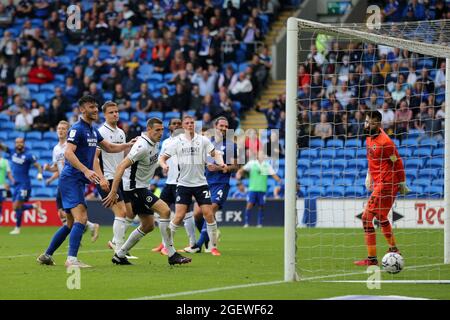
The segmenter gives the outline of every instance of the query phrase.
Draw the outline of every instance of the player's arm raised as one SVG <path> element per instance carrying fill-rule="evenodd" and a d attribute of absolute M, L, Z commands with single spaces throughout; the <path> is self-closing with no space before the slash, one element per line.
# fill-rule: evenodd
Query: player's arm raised
<path fill-rule="evenodd" d="M 90 182 L 99 183 L 100 179 L 96 173 L 92 170 L 88 169 L 86 166 L 81 163 L 75 154 L 75 150 L 78 149 L 76 145 L 72 143 L 68 143 L 66 148 L 65 151 L 64 155 L 67 161 L 76 169 L 82 172 L 85 176 Z"/>
<path fill-rule="evenodd" d="M 106 207 L 111 207 L 117 200 L 117 191 L 122 180 L 123 175 L 126 169 L 132 165 L 134 163 L 127 157 L 121 161 L 121 162 L 116 169 L 116 170 L 113 182 L 110 190 L 108 196 L 103 199 L 103 205 Z"/>
<path fill-rule="evenodd" d="M 108 181 L 105 178 L 102 171 L 100 166 L 100 162 L 99 158 L 101 150 L 97 148 L 94 159 L 93 168 L 96 173 L 99 177 L 100 178 L 100 182 L 99 184 L 102 190 L 106 191 L 104 192 L 109 192 L 110 190 Z"/>

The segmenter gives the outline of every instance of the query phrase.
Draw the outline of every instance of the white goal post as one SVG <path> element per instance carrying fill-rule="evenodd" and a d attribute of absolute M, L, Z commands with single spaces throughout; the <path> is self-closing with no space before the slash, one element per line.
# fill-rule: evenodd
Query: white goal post
<path fill-rule="evenodd" d="M 446 110 L 445 121 L 444 186 L 444 264 L 450 264 L 450 85 L 450 43 L 435 41 L 431 43 L 417 39 L 396 37 L 409 27 L 408 23 L 382 25 L 386 28 L 370 29 L 364 24 L 330 25 L 290 17 L 287 22 L 287 45 L 286 94 L 286 143 L 285 154 L 286 158 L 285 173 L 285 200 L 284 261 L 284 281 L 298 281 L 301 275 L 297 274 L 296 244 L 297 214 L 296 204 L 297 198 L 297 120 L 298 65 L 299 59 L 299 33 L 305 30 L 328 35 L 343 35 L 353 39 L 409 50 L 417 53 L 446 59 L 446 71 L 445 104 Z M 440 21 L 427 21 L 435 28 L 445 28 L 450 34 L 450 29 L 446 29 L 450 24 L 450 20 L 442 20 Z M 396 27 L 400 32 L 396 33 Z"/>

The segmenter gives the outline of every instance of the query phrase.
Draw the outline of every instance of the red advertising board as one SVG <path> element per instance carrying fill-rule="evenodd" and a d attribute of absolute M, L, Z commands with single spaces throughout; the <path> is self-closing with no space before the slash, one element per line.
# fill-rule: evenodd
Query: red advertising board
<path fill-rule="evenodd" d="M 41 204 L 43 208 L 48 211 L 45 216 L 39 217 L 35 209 L 28 210 L 24 210 L 22 218 L 22 226 L 61 226 L 62 224 L 57 212 L 56 204 L 55 200 L 41 200 Z M 15 226 L 16 221 L 14 212 L 12 208 L 12 201 L 3 201 L 2 212 L 0 216 L 0 226 Z M 30 203 L 34 203 L 31 200 Z"/>

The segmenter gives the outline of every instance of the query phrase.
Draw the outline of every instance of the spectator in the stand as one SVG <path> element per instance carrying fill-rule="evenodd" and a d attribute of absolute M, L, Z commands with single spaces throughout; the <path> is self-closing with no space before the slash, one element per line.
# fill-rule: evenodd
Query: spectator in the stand
<path fill-rule="evenodd" d="M 28 63 L 28 61 L 26 57 L 21 57 L 20 60 L 20 64 L 16 68 L 14 71 L 14 76 L 17 80 L 17 78 L 22 78 L 23 83 L 28 83 L 28 75 L 31 69 L 31 67 Z"/>
<path fill-rule="evenodd" d="M 401 83 L 397 82 L 395 85 L 395 89 L 392 93 L 392 98 L 395 102 L 396 106 L 405 96 L 406 95 L 405 90 L 402 86 Z"/>
<path fill-rule="evenodd" d="M 47 116 L 45 107 L 41 105 L 40 107 L 39 105 L 39 115 L 34 118 L 33 120 L 33 124 L 32 126 L 33 130 L 35 130 L 43 132 L 48 131 L 50 126 L 48 116 Z"/>
<path fill-rule="evenodd" d="M 249 17 L 242 31 L 242 42 L 247 45 L 246 46 L 246 55 L 247 59 L 251 59 L 250 58 L 254 52 L 255 48 L 255 42 L 259 41 L 261 38 L 261 31 L 256 25 L 254 17 L 250 16 L 252 17 Z"/>
<path fill-rule="evenodd" d="M 200 95 L 199 86 L 197 85 L 193 85 L 190 97 L 189 105 L 189 109 L 193 110 L 197 113 L 195 114 L 200 114 L 201 112 L 202 103 L 203 99 L 203 96 Z"/>
<path fill-rule="evenodd" d="M 65 115 L 65 111 L 61 108 L 61 103 L 59 99 L 52 99 L 48 114 L 49 122 L 50 129 L 53 131 L 57 128 L 56 127 L 61 120 L 67 120 Z"/>
<path fill-rule="evenodd" d="M 320 117 L 320 121 L 319 123 L 315 125 L 314 131 L 314 135 L 321 138 L 322 140 L 326 140 L 332 137 L 333 132 L 332 127 L 328 120 L 327 114 L 323 112 Z"/>
<path fill-rule="evenodd" d="M 247 197 L 247 191 L 244 184 L 242 182 L 238 182 L 237 185 L 237 189 L 231 196 L 231 198 L 238 199 L 246 199 Z"/>
<path fill-rule="evenodd" d="M 437 90 L 438 89 L 440 88 L 445 89 L 446 73 L 446 62 L 444 61 L 442 61 L 440 65 L 440 67 L 436 72 L 434 83 Z"/>
<path fill-rule="evenodd" d="M 229 116 L 233 111 L 233 105 L 232 101 L 228 96 L 226 90 L 223 90 L 219 92 L 219 103 L 216 110 L 216 115 L 215 113 L 214 118 L 216 118 L 219 116 L 223 116 L 227 118 L 227 120 Z"/>
<path fill-rule="evenodd" d="M 24 78 L 19 77 L 17 79 L 16 77 L 15 85 L 13 89 L 14 95 L 18 94 L 19 95 L 20 95 L 22 99 L 28 101 L 30 98 L 30 92 L 27 86 L 24 84 L 23 79 Z"/>
<path fill-rule="evenodd" d="M 46 48 L 48 49 L 52 49 L 57 56 L 62 54 L 64 50 L 64 45 L 60 38 L 57 35 L 55 31 L 56 30 L 49 30 L 49 34 L 46 43 Z"/>
<path fill-rule="evenodd" d="M 239 79 L 235 85 L 231 88 L 231 92 L 230 99 L 240 101 L 242 105 L 242 111 L 245 111 L 251 108 L 253 103 L 253 88 L 252 84 L 250 80 L 242 71 L 239 75 Z"/>
<path fill-rule="evenodd" d="M 69 76 L 66 79 L 66 84 L 64 89 L 64 93 L 63 93 L 66 97 L 70 106 L 75 103 L 78 99 L 79 97 L 79 93 L 78 88 L 74 85 L 74 81 L 73 77 Z"/>
<path fill-rule="evenodd" d="M 352 129 L 353 131 L 352 124 L 349 122 L 348 117 L 348 113 L 344 112 L 341 117 L 341 121 L 340 122 L 335 124 L 335 136 L 340 139 L 345 141 L 347 138 L 352 137 L 353 134 Z"/>
<path fill-rule="evenodd" d="M 119 111 L 125 111 L 129 113 L 131 113 L 132 109 L 132 106 L 130 97 L 127 92 L 125 92 L 121 83 L 117 83 L 115 86 L 113 96 L 113 101 L 118 104 Z"/>
<path fill-rule="evenodd" d="M 311 80 L 311 75 L 306 72 L 306 68 L 302 63 L 299 67 L 298 74 L 298 82 L 299 88 L 301 88 L 306 84 L 310 84 Z"/>
<path fill-rule="evenodd" d="M 29 131 L 31 130 L 33 122 L 33 118 L 28 108 L 26 107 L 21 107 L 20 110 L 15 119 L 15 130 L 20 131 L 25 131 L 23 132 Z"/>
<path fill-rule="evenodd" d="M 403 13 L 403 17 L 410 17 L 411 21 L 417 21 L 424 20 L 426 17 L 426 9 L 423 3 L 422 3 L 417 0 L 410 0 L 408 4 L 405 8 Z M 413 18 L 411 19 L 411 16 L 408 15 L 412 15 Z"/>
<path fill-rule="evenodd" d="M 127 134 L 127 139 L 130 140 L 141 135 L 143 128 L 139 123 L 138 117 L 137 116 L 133 116 L 131 119 L 131 123 L 129 127 L 128 136 Z"/>
<path fill-rule="evenodd" d="M 320 122 L 321 120 L 321 112 L 317 101 L 313 101 L 311 104 L 311 110 L 309 113 L 309 122 L 314 125 Z"/>
<path fill-rule="evenodd" d="M 421 83 L 423 88 L 429 93 L 434 93 L 435 86 L 434 81 L 430 78 L 428 74 L 428 70 L 425 68 L 423 68 L 421 72 L 421 75 L 418 79 L 417 77 L 417 82 Z"/>
<path fill-rule="evenodd" d="M 425 132 L 425 122 L 428 118 L 429 117 L 427 109 L 427 106 L 425 102 L 421 102 L 419 108 L 419 112 L 415 117 L 415 121 L 414 123 L 415 129 L 419 131 L 420 132 Z"/>
<path fill-rule="evenodd" d="M 96 83 L 95 82 L 91 82 L 88 87 L 88 89 L 89 95 L 93 96 L 99 105 L 103 105 L 104 101 L 104 98 L 102 93 L 98 88 Z M 116 100 L 115 102 L 117 102 Z"/>
<path fill-rule="evenodd" d="M 71 111 L 71 105 L 66 97 L 63 93 L 63 89 L 59 86 L 55 87 L 54 93 L 55 95 L 51 98 L 51 102 L 52 101 L 56 99 L 59 100 L 59 104 L 62 110 L 65 112 Z"/>
<path fill-rule="evenodd" d="M 409 130 L 410 123 L 413 115 L 411 110 L 408 107 L 408 103 L 404 100 L 403 99 L 400 103 L 400 107 L 399 108 L 395 113 L 395 134 L 397 138 L 401 141 L 405 137 Z"/>
<path fill-rule="evenodd" d="M 88 65 L 89 59 L 89 52 L 86 47 L 81 47 L 78 55 L 75 59 L 75 64 L 78 65 L 82 66 L 84 68 Z"/>
<path fill-rule="evenodd" d="M 143 82 L 140 86 L 140 94 L 136 102 L 136 111 L 141 112 L 150 112 L 154 106 L 153 98 L 150 94 L 147 83 Z"/>
<path fill-rule="evenodd" d="M 401 9 L 398 1 L 396 0 L 388 0 L 387 3 L 382 11 L 382 16 L 385 22 L 398 22 L 401 13 L 400 10 Z"/>
<path fill-rule="evenodd" d="M 436 118 L 435 113 L 435 108 L 433 107 L 429 107 L 428 110 L 428 117 L 425 121 L 425 134 L 429 136 L 429 137 L 433 137 L 434 139 L 439 141 L 443 140 L 442 121 L 441 119 Z"/>
<path fill-rule="evenodd" d="M 175 73 L 186 68 L 186 64 L 185 60 L 181 51 L 175 51 L 174 57 L 171 62 L 170 67 L 170 71 L 173 73 Z"/>
<path fill-rule="evenodd" d="M 214 71 L 211 73 L 207 70 L 202 70 L 200 67 L 194 75 L 193 74 L 192 80 L 191 78 L 192 83 L 196 84 L 200 87 L 199 88 L 200 95 L 205 96 L 209 94 L 210 95 L 214 94 L 215 88 L 216 83 L 218 75 L 216 71 Z"/>
<path fill-rule="evenodd" d="M 357 137 L 361 138 L 359 139 L 364 139 L 364 130 L 365 122 L 364 115 L 362 112 L 358 111 L 356 111 L 354 115 L 354 119 L 352 119 L 352 136 Z"/>
<path fill-rule="evenodd" d="M 127 74 L 122 80 L 122 84 L 125 91 L 126 92 L 131 93 L 135 93 L 140 91 L 140 86 L 142 82 L 136 75 L 136 69 L 131 67 L 127 69 Z"/>
<path fill-rule="evenodd" d="M 188 110 L 189 106 L 189 96 L 188 92 L 186 92 L 182 84 L 177 84 L 176 86 L 176 90 L 175 94 L 171 97 L 171 100 L 170 105 L 174 108 L 180 111 L 184 111 Z"/>
<path fill-rule="evenodd" d="M 350 101 L 354 94 L 349 90 L 348 89 L 348 85 L 347 81 L 343 81 L 341 85 L 340 90 L 338 90 L 336 94 L 336 98 L 339 102 L 343 108 L 347 108 L 346 107 L 350 102 Z"/>
<path fill-rule="evenodd" d="M 224 72 L 221 73 L 219 77 L 218 84 L 219 89 L 224 88 L 228 91 L 235 85 L 238 80 L 238 74 L 234 72 L 234 70 L 232 66 L 231 65 L 227 65 L 224 71 Z"/>
<path fill-rule="evenodd" d="M 127 61 L 129 61 L 133 60 L 135 50 L 130 41 L 131 40 L 125 39 L 121 45 L 119 45 L 117 53 L 118 57 Z M 147 57 L 149 59 L 144 60 L 148 63 L 149 62 L 151 57 Z M 146 57 L 146 55 L 144 54 L 142 58 Z M 146 45 L 146 42 L 142 43 Z M 144 61 L 143 59 L 141 60 Z"/>
<path fill-rule="evenodd" d="M 394 132 L 394 127 L 395 115 L 394 113 L 387 102 L 384 102 L 381 109 L 377 110 L 382 114 L 382 119 L 381 124 L 383 129 L 388 135 L 392 135 Z"/>
<path fill-rule="evenodd" d="M 47 83 L 53 81 L 54 77 L 54 75 L 48 68 L 44 66 L 44 59 L 40 56 L 37 60 L 36 65 L 30 71 L 28 77 L 29 75 L 29 83 L 34 84 L 42 84 Z"/>

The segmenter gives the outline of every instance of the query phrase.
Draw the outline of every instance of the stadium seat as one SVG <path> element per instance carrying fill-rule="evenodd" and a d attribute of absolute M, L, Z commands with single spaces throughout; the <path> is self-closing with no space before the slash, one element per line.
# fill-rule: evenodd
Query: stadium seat
<path fill-rule="evenodd" d="M 155 83 L 162 83 L 163 81 L 163 75 L 158 73 L 151 73 L 148 78 L 148 81 Z"/>
<path fill-rule="evenodd" d="M 164 119 L 168 119 L 169 120 L 173 118 L 180 118 L 180 112 L 165 112 L 164 115 Z"/>
<path fill-rule="evenodd" d="M 444 194 L 444 190 L 442 186 L 426 186 L 423 191 L 425 194 L 427 198 L 443 198 Z"/>
<path fill-rule="evenodd" d="M 31 181 L 31 186 L 33 189 L 36 188 L 40 188 L 44 187 L 44 184 L 45 182 L 37 180 L 38 179 L 34 179 L 34 177 L 30 177 L 32 178 Z"/>
<path fill-rule="evenodd" d="M 405 175 L 406 175 L 407 182 L 410 183 L 415 179 L 417 179 L 418 175 L 418 171 L 416 170 L 407 170 Z"/>
<path fill-rule="evenodd" d="M 326 144 L 328 148 L 343 148 L 343 144 L 342 140 L 336 139 L 332 139 L 334 140 L 328 140 Z"/>
<path fill-rule="evenodd" d="M 438 179 L 433 180 L 432 186 L 433 185 L 434 186 L 442 186 L 443 188 L 444 184 L 444 179 L 442 178 Z"/>
<path fill-rule="evenodd" d="M 427 147 L 422 147 L 415 149 L 413 152 L 413 156 L 416 157 L 422 158 L 425 157 L 431 157 L 432 153 L 432 152 L 431 148 Z"/>
<path fill-rule="evenodd" d="M 50 141 L 48 140 L 54 141 L 58 141 L 58 137 L 56 132 L 48 131 L 43 133 L 43 140 Z"/>
<path fill-rule="evenodd" d="M 343 148 L 345 149 L 338 149 L 337 152 L 337 156 L 338 158 L 349 159 L 354 159 L 356 155 L 356 149 L 349 149 Z"/>
<path fill-rule="evenodd" d="M 421 186 L 415 185 L 411 185 L 410 188 L 411 192 L 406 195 L 406 198 L 418 198 L 422 196 L 423 196 L 423 187 Z"/>
<path fill-rule="evenodd" d="M 8 139 L 8 135 L 6 131 L 0 131 L 0 141 L 2 141 L 2 142 L 7 140 Z"/>
<path fill-rule="evenodd" d="M 31 132 L 27 132 L 25 136 L 27 141 L 38 141 L 42 140 L 42 133 L 39 131 L 29 131 Z"/>
<path fill-rule="evenodd" d="M 402 140 L 402 144 L 400 145 L 405 146 L 409 146 L 407 147 L 416 146 L 418 143 L 416 138 L 409 138 Z"/>
<path fill-rule="evenodd" d="M 311 161 L 311 168 L 320 169 L 325 169 L 330 167 L 330 160 L 318 159 Z"/>
<path fill-rule="evenodd" d="M 37 189 L 32 189 L 31 196 L 34 197 L 38 197 L 49 198 L 53 197 L 55 193 L 53 189 L 51 188 L 35 188 Z"/>
<path fill-rule="evenodd" d="M 359 139 L 347 139 L 345 143 L 345 148 L 360 148 L 362 145 L 361 140 Z"/>
<path fill-rule="evenodd" d="M 335 198 L 336 197 L 343 197 L 345 194 L 345 187 L 341 186 L 330 186 L 326 188 L 326 196 Z"/>
<path fill-rule="evenodd" d="M 325 196 L 325 189 L 324 187 L 316 186 L 311 186 L 306 189 L 306 196 L 312 198 L 318 197 L 322 197 Z"/>
<path fill-rule="evenodd" d="M 340 178 L 342 179 L 338 179 L 334 180 L 334 185 L 339 186 L 345 186 L 343 187 L 352 186 L 354 184 L 354 180 L 353 179 L 345 178 Z"/>
<path fill-rule="evenodd" d="M 413 149 L 409 147 L 401 147 L 397 149 L 400 156 L 401 157 L 404 159 L 407 159 L 411 157 L 413 152 Z"/>
<path fill-rule="evenodd" d="M 311 165 L 311 163 L 309 159 L 300 159 L 298 160 L 297 161 L 297 169 L 301 169 L 304 170 L 308 169 Z"/>
<path fill-rule="evenodd" d="M 362 197 L 366 195 L 366 191 L 365 191 L 364 187 L 358 186 L 349 186 L 345 188 L 344 198 L 345 197 L 354 197 L 358 198 Z"/>
<path fill-rule="evenodd" d="M 299 181 L 301 186 L 305 186 L 309 187 L 310 186 L 314 186 L 315 184 L 315 183 L 314 179 L 310 178 L 302 178 L 304 179 L 300 179 L 300 181 Z"/>
<path fill-rule="evenodd" d="M 134 112 L 131 114 L 131 118 L 135 116 L 138 118 L 139 122 L 143 121 L 144 122 L 145 122 L 147 118 L 146 113 L 142 112 Z"/>
<path fill-rule="evenodd" d="M 46 83 L 48 84 L 41 84 L 40 87 L 40 92 L 42 93 L 46 92 L 44 93 L 50 93 L 54 94 L 55 86 L 55 85 L 51 83 Z"/>
<path fill-rule="evenodd" d="M 321 179 L 322 175 L 322 171 L 319 169 L 314 168 L 310 168 L 306 170 L 305 170 L 303 174 L 304 177 L 308 177 L 317 179 Z"/>
<path fill-rule="evenodd" d="M 428 179 L 432 180 L 438 178 L 439 174 L 438 170 L 431 168 L 422 168 L 418 173 L 418 178 L 421 179 Z"/>
<path fill-rule="evenodd" d="M 359 171 L 353 170 L 349 170 L 348 168 L 343 172 L 342 177 L 344 178 L 353 180 L 352 181 L 352 182 L 360 176 Z"/>
<path fill-rule="evenodd" d="M 417 170 L 423 167 L 424 161 L 423 159 L 406 159 L 404 162 L 405 169 L 410 170 Z"/>
<path fill-rule="evenodd" d="M 362 149 L 357 149 L 356 152 L 356 158 L 361 159 L 367 159 L 367 152 L 365 148 L 364 149 L 360 148 Z"/>
<path fill-rule="evenodd" d="M 438 156 L 443 157 L 445 153 L 445 148 L 440 147 L 438 148 L 434 148 L 432 152 L 432 156 L 434 157 Z"/>
<path fill-rule="evenodd" d="M 330 167 L 339 170 L 344 170 L 347 166 L 348 160 L 340 159 L 335 159 L 337 160 L 332 160 L 330 164 Z"/>
<path fill-rule="evenodd" d="M 438 146 L 438 142 L 434 139 L 430 138 L 426 138 L 419 141 L 419 143 L 420 146 L 427 146 L 436 147 Z"/>
<path fill-rule="evenodd" d="M 161 119 L 162 121 L 163 117 L 163 113 L 161 112 L 155 111 L 151 111 L 153 112 L 149 112 L 147 115 L 148 118 L 147 119 L 155 117 Z"/>
<path fill-rule="evenodd" d="M 312 148 L 324 148 L 325 146 L 325 144 L 323 140 L 319 138 L 314 138 L 309 141 L 309 147 Z"/>
<path fill-rule="evenodd" d="M 331 169 L 327 169 L 322 171 L 322 178 L 330 179 L 334 180 L 336 179 L 340 179 L 342 176 L 341 172 L 337 170 Z"/>
<path fill-rule="evenodd" d="M 320 180 L 315 180 L 315 185 L 321 186 L 325 186 L 325 187 L 329 186 L 333 186 L 334 184 L 334 180 L 335 179 L 322 176 Z"/>
<path fill-rule="evenodd" d="M 121 112 L 119 116 L 120 121 L 124 122 L 128 122 L 130 119 L 130 114 L 127 112 Z"/>
<path fill-rule="evenodd" d="M 37 93 L 33 95 L 33 99 L 36 99 L 37 100 L 39 104 L 45 104 L 46 102 L 46 94 L 44 93 Z"/>
<path fill-rule="evenodd" d="M 413 179 L 412 185 L 415 185 L 425 187 L 430 186 L 432 182 L 430 179 L 424 179 L 418 178 L 414 180 Z"/>
<path fill-rule="evenodd" d="M 52 147 L 48 141 L 32 141 L 34 142 L 30 142 L 33 150 L 50 150 Z"/>
<path fill-rule="evenodd" d="M 314 149 L 302 149 L 300 152 L 300 158 L 303 159 L 313 159 L 317 158 L 318 155 L 318 151 Z"/>
<path fill-rule="evenodd" d="M 337 154 L 337 151 L 334 149 L 321 149 L 320 152 L 319 157 L 323 159 L 331 159 L 336 158 Z"/>
<path fill-rule="evenodd" d="M 13 141 L 17 138 L 20 137 L 24 138 L 25 137 L 25 133 L 24 132 L 14 131 L 9 131 L 8 134 L 8 139 Z"/>
<path fill-rule="evenodd" d="M 444 164 L 444 158 L 440 157 L 438 158 L 434 158 L 428 159 L 426 164 L 426 168 L 434 168 L 439 169 L 443 168 Z"/>
<path fill-rule="evenodd" d="M 360 177 L 354 180 L 354 185 L 357 186 L 361 186 L 365 188 L 365 176 L 363 177 L 360 176 Z"/>

